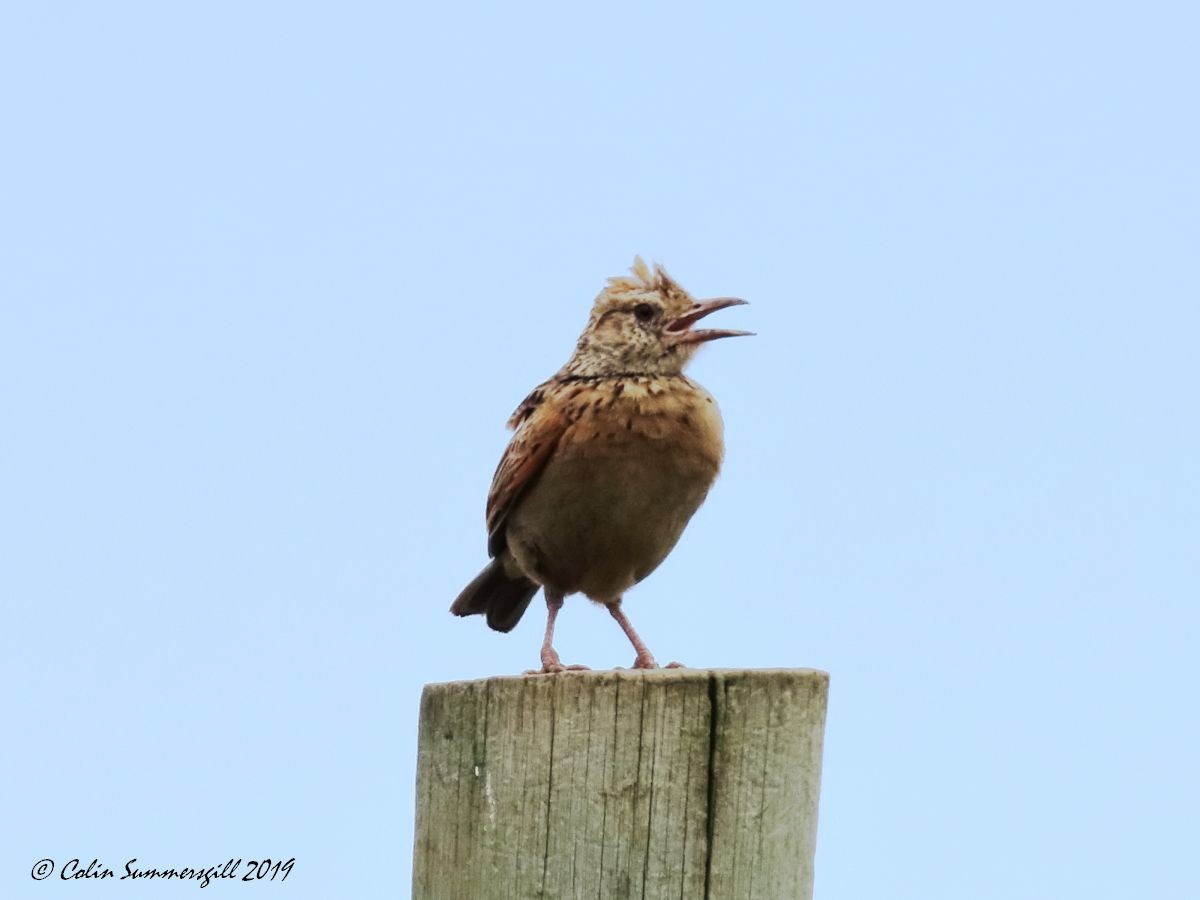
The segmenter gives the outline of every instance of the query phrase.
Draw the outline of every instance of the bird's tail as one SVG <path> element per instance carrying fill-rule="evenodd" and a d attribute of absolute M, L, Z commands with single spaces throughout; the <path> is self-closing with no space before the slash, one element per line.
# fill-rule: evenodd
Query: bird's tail
<path fill-rule="evenodd" d="M 489 627 L 500 632 L 508 632 L 517 624 L 539 588 L 537 584 L 520 575 L 513 577 L 508 575 L 500 559 L 493 559 L 461 592 L 450 608 L 450 612 L 458 616 L 485 614 Z"/>

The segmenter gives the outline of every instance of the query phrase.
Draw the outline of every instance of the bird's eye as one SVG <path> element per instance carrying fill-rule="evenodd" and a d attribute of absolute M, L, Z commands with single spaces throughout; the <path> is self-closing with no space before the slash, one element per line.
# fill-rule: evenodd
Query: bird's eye
<path fill-rule="evenodd" d="M 652 320 L 656 314 L 656 310 L 653 305 L 646 303 L 642 303 L 635 306 L 633 310 L 635 316 L 639 321 L 644 323 Z"/>

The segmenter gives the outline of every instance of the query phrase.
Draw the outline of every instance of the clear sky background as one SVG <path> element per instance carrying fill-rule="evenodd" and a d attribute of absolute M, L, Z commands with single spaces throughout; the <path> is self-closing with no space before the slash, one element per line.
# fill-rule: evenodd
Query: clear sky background
<path fill-rule="evenodd" d="M 690 369 L 725 411 L 728 463 L 670 560 L 627 597 L 627 609 L 656 655 L 704 667 L 816 666 L 832 673 L 816 883 L 818 898 L 1196 898 L 1199 637 L 1200 130 L 1197 121 L 1199 15 L 1189 3 L 496 4 L 112 3 L 6 3 L 0 15 L 0 565 L 2 693 L 0 895 L 64 897 L 72 888 L 28 876 L 41 857 L 182 867 L 264 856 L 299 860 L 284 889 L 291 898 L 403 898 L 409 891 L 417 705 L 423 683 L 518 672 L 535 662 L 544 614 L 540 599 L 510 636 L 447 615 L 447 604 L 486 561 L 483 502 L 514 405 L 566 359 L 597 291 L 638 253 L 661 262 L 695 295 L 743 295 L 753 303 L 718 316 L 759 336 L 709 346 Z M 565 661 L 628 666 L 633 653 L 604 611 L 573 598 L 559 621 Z M 130 896 L 131 884 L 78 885 L 79 896 Z M 284 888 L 224 884 L 207 891 L 282 895 Z M 157 885 L 141 896 L 187 896 L 195 886 Z"/>

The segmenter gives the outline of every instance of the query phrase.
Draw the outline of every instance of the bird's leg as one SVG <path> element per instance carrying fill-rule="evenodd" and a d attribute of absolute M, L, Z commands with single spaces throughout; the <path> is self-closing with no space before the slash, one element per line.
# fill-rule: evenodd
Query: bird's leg
<path fill-rule="evenodd" d="M 659 667 L 653 656 L 633 627 L 621 608 L 621 598 L 606 604 L 610 613 L 620 626 L 637 652 L 632 668 L 637 669 L 654 669 Z M 671 664 L 675 667 L 679 664 Z"/>
<path fill-rule="evenodd" d="M 588 666 L 578 665 L 563 665 L 553 646 L 553 636 L 556 617 L 563 604 L 563 596 L 544 587 L 544 593 L 548 609 L 548 614 L 545 634 L 540 653 L 541 669 L 525 671 L 526 675 L 552 674 L 570 670 L 587 670 Z"/>

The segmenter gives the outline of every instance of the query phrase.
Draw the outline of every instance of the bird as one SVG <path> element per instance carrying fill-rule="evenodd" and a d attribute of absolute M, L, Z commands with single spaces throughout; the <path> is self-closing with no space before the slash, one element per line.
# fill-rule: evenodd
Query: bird
<path fill-rule="evenodd" d="M 494 474 L 486 504 L 489 563 L 460 593 L 449 609 L 456 616 L 484 615 L 489 628 L 506 633 L 516 626 L 540 587 L 548 609 L 539 667 L 526 674 L 554 674 L 587 666 L 563 664 L 553 645 L 555 622 L 566 596 L 578 593 L 607 608 L 634 647 L 633 669 L 658 669 L 656 660 L 624 614 L 624 593 L 652 573 L 672 550 L 717 477 L 724 455 L 723 421 L 713 396 L 683 371 L 703 343 L 752 332 L 692 327 L 712 312 L 748 302 L 732 296 L 697 301 L 657 264 L 651 267 L 638 256 L 627 275 L 609 278 L 597 297 L 572 355 L 559 371 L 524 398 L 507 423 L 513 433 Z"/>

